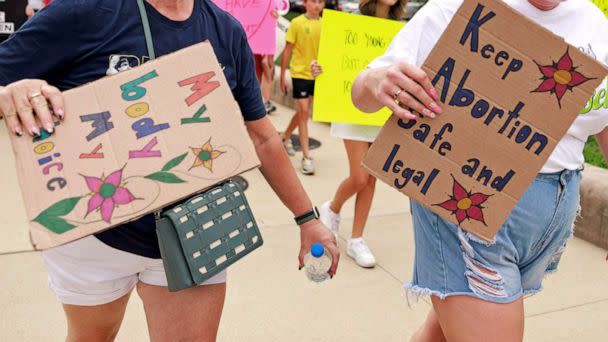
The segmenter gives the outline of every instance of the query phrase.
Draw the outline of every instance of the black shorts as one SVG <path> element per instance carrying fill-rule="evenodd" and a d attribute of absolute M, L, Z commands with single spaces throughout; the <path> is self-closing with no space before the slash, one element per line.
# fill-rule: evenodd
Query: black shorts
<path fill-rule="evenodd" d="M 293 91 L 293 98 L 298 99 L 305 99 L 314 95 L 315 80 L 309 80 L 303 79 L 296 78 L 292 79 Z"/>

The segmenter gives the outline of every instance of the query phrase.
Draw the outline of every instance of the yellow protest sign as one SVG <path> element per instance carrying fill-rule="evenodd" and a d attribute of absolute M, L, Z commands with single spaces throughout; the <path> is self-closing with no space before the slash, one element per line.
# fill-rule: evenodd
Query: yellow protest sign
<path fill-rule="evenodd" d="M 351 86 L 357 74 L 362 70 L 374 59 L 383 54 L 394 37 L 404 24 L 399 22 L 367 16 L 350 14 L 329 10 L 324 11 L 318 61 L 323 68 L 323 73 L 316 79 L 313 120 L 324 122 L 338 122 L 369 125 L 382 126 L 391 114 L 387 109 L 374 114 L 363 113 L 356 109 L 352 103 L 351 96 Z"/>
<path fill-rule="evenodd" d="M 608 18 L 608 0 L 590 0 L 594 3 L 605 13 Z"/>

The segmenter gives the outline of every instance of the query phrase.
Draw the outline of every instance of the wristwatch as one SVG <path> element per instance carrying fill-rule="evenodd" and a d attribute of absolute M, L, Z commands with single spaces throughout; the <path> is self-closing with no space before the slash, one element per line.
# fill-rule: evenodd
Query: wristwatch
<path fill-rule="evenodd" d="M 309 211 L 299 216 L 293 218 L 298 226 L 300 226 L 312 220 L 320 218 L 319 217 L 319 213 L 317 207 L 315 206 Z"/>

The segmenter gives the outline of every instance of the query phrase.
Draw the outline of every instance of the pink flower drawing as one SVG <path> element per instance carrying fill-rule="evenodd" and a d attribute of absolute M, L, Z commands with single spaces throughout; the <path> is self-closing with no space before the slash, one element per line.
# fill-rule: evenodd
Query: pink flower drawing
<path fill-rule="evenodd" d="M 120 169 L 111 173 L 107 178 L 101 177 L 101 178 L 86 176 L 82 176 L 84 177 L 88 187 L 92 192 L 92 197 L 89 199 L 87 213 L 85 216 L 98 209 L 100 210 L 102 219 L 107 223 L 111 223 L 111 219 L 115 208 L 119 206 L 129 204 L 137 198 L 121 183 L 122 179 L 122 169 Z"/>

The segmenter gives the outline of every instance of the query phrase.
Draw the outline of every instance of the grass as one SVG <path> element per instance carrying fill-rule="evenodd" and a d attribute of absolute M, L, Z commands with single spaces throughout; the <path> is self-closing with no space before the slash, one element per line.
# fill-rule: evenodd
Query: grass
<path fill-rule="evenodd" d="M 597 143 L 594 137 L 590 137 L 585 146 L 584 151 L 585 161 L 590 164 L 596 166 L 603 168 L 608 168 L 608 163 L 606 162 L 598 144 Z"/>

